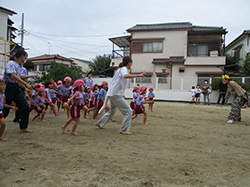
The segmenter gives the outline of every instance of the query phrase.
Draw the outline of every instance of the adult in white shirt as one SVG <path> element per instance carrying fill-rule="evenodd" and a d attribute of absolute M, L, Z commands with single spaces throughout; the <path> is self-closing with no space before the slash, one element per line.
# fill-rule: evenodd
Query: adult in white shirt
<path fill-rule="evenodd" d="M 119 68 L 115 74 L 111 82 L 110 86 L 108 90 L 107 97 L 109 98 L 110 102 L 110 110 L 106 113 L 102 117 L 95 125 L 102 129 L 106 123 L 115 113 L 117 108 L 120 110 L 123 115 L 123 123 L 120 132 L 122 134 L 130 135 L 133 134 L 129 132 L 132 116 L 132 110 L 124 98 L 124 94 L 128 78 L 143 77 L 144 77 L 146 73 L 131 75 L 133 74 L 128 74 L 128 71 L 131 67 L 133 63 L 132 59 L 130 57 L 126 56 L 127 57 L 124 57 L 122 62 L 119 64 Z"/>

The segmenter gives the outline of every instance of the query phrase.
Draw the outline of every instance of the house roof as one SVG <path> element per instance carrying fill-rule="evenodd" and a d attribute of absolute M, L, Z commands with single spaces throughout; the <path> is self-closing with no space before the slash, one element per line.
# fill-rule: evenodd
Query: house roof
<path fill-rule="evenodd" d="M 60 59 L 61 60 L 73 62 L 74 61 L 70 59 L 65 57 L 61 56 L 58 54 L 50 55 L 47 54 L 43 55 L 35 57 L 34 57 L 27 59 L 32 61 L 41 60 L 45 60 L 56 59 Z"/>
<path fill-rule="evenodd" d="M 7 14 L 12 16 L 13 14 L 17 14 L 17 13 L 13 11 L 6 8 L 0 6 L 0 11 L 7 13 Z"/>
<path fill-rule="evenodd" d="M 70 59 L 76 60 L 84 63 L 89 64 L 91 61 L 84 60 L 76 58 L 70 57 Z"/>
<path fill-rule="evenodd" d="M 160 30 L 164 30 L 181 29 L 185 29 L 191 32 L 217 32 L 225 34 L 227 33 L 226 29 L 222 28 L 224 27 L 206 26 L 193 26 L 192 23 L 188 22 L 172 22 L 174 23 L 169 23 L 151 24 L 138 24 L 128 29 L 127 28 L 127 32 L 137 31 L 141 31 Z"/>
<path fill-rule="evenodd" d="M 185 60 L 183 56 L 172 56 L 174 57 L 166 58 L 154 58 L 152 62 L 154 64 L 165 64 L 171 62 L 176 63 L 181 62 L 182 64 Z"/>
<path fill-rule="evenodd" d="M 124 36 L 120 36 L 118 37 L 110 38 L 108 39 L 119 47 L 122 48 L 129 47 L 130 45 L 130 41 L 131 35 L 128 35 Z"/>
<path fill-rule="evenodd" d="M 244 30 L 242 34 L 240 35 L 230 43 L 226 46 L 226 48 L 230 47 L 232 45 L 240 39 L 245 35 L 250 35 L 250 30 Z"/>

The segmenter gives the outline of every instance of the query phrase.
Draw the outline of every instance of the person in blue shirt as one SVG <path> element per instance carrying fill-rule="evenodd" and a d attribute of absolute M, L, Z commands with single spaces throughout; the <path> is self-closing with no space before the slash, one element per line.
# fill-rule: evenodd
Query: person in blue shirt
<path fill-rule="evenodd" d="M 91 70 L 87 75 L 85 79 L 84 77 L 84 80 L 83 80 L 85 84 L 85 87 L 91 87 L 93 84 L 93 80 L 91 79 L 92 75 L 92 74 Z"/>
<path fill-rule="evenodd" d="M 21 84 L 24 88 L 28 89 L 32 89 L 32 86 L 28 84 L 20 78 L 21 76 L 20 64 L 25 62 L 28 56 L 24 49 L 18 49 L 15 54 L 15 61 L 11 60 L 7 63 L 4 74 L 4 78 L 3 78 L 6 84 L 5 97 L 6 95 L 6 104 L 11 105 L 12 101 L 13 101 L 18 105 L 16 106 L 20 106 L 18 110 L 20 110 L 20 118 L 19 122 L 20 132 L 31 132 L 33 131 L 26 129 L 28 128 L 29 118 L 29 106 L 25 98 L 24 97 L 23 93 L 20 88 L 19 84 Z M 7 117 L 9 113 L 9 108 L 4 107 L 3 111 L 4 115 L 4 117 Z"/>
<path fill-rule="evenodd" d="M 150 87 L 149 89 L 148 98 L 150 102 L 149 103 L 149 108 L 148 106 L 149 111 L 153 112 L 153 107 L 155 94 L 153 92 L 153 87 Z"/>

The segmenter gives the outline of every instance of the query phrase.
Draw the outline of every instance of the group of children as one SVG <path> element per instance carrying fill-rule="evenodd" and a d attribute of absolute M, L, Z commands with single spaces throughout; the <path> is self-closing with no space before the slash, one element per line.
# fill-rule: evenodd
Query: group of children
<path fill-rule="evenodd" d="M 153 110 L 154 99 L 155 95 L 153 92 L 153 87 L 150 87 L 149 90 L 148 97 L 146 97 L 146 95 L 147 89 L 145 85 L 141 85 L 143 86 L 134 86 L 133 91 L 133 96 L 132 100 L 130 104 L 131 109 L 132 107 L 133 112 L 132 119 L 136 118 L 138 114 L 144 113 L 143 125 L 148 125 L 146 126 L 150 125 L 146 123 L 147 117 L 147 113 L 145 110 L 144 104 L 149 104 L 148 110 L 152 112 Z"/>
<path fill-rule="evenodd" d="M 32 119 L 34 122 L 38 117 L 43 122 L 45 122 L 44 118 L 47 110 L 49 106 L 51 111 L 55 116 L 59 116 L 60 108 L 63 108 L 66 113 L 67 111 L 67 119 L 65 123 L 61 128 L 63 133 L 64 133 L 67 126 L 68 126 L 73 120 L 74 124 L 70 134 L 77 135 L 76 130 L 78 124 L 80 120 L 80 113 L 82 109 L 84 112 L 84 118 L 89 119 L 87 115 L 91 111 L 93 111 L 93 115 L 92 120 L 97 122 L 98 113 L 102 106 L 103 106 L 106 95 L 108 88 L 108 81 L 103 81 L 100 87 L 96 84 L 94 84 L 90 87 L 85 87 L 85 83 L 81 80 L 76 80 L 71 87 L 72 79 L 69 77 L 65 77 L 63 81 L 58 81 L 57 83 L 52 80 L 48 81 L 44 83 L 35 83 L 33 86 L 33 90 L 30 94 L 30 99 L 29 103 L 30 111 L 35 110 L 35 115 Z M 143 125 L 148 125 L 146 122 L 147 117 L 147 113 L 145 110 L 144 104 L 149 104 L 148 110 L 153 112 L 154 97 L 153 88 L 150 86 L 149 91 L 147 98 L 146 95 L 147 89 L 145 85 L 139 86 L 135 86 L 133 89 L 133 98 L 130 105 L 133 110 L 133 114 L 132 119 L 136 118 L 138 114 L 144 113 Z M 5 122 L 3 117 L 1 117 L 3 107 L 7 107 L 16 110 L 18 108 L 4 104 L 5 98 L 3 93 L 5 89 L 5 85 L 4 81 L 0 78 L 0 120 L 1 124 L 0 133 L 0 140 L 7 140 L 2 138 L 5 128 Z M 106 113 L 109 109 L 108 105 L 104 108 L 106 108 Z M 111 120 L 115 121 L 112 117 Z M 55 109 L 57 104 L 57 110 Z"/>
<path fill-rule="evenodd" d="M 200 96 L 202 91 L 199 85 L 197 85 L 195 89 L 195 85 L 194 87 L 193 85 L 191 91 L 190 89 L 191 93 L 192 99 L 191 98 L 190 105 L 193 101 L 194 102 L 197 104 L 195 105 L 200 104 Z"/>

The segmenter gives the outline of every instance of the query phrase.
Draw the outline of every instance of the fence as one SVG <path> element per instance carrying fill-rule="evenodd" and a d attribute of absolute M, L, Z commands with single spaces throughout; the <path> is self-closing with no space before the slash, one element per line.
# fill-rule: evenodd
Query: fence
<path fill-rule="evenodd" d="M 206 79 L 211 85 L 212 81 L 212 77 L 175 77 L 169 78 L 169 77 L 162 79 L 162 77 L 139 77 L 141 78 L 137 78 L 129 79 L 127 81 L 127 87 L 125 91 L 125 95 L 128 99 L 132 97 L 132 88 L 136 85 L 144 85 L 148 88 L 152 86 L 154 88 L 154 92 L 156 96 L 156 100 L 175 101 L 190 101 L 191 97 L 191 95 L 190 91 L 192 87 L 192 86 L 196 86 L 198 83 L 201 87 Z M 215 90 L 210 95 L 210 99 L 211 103 L 216 103 L 219 95 L 219 91 Z M 237 80 L 243 83 L 250 85 L 250 77 L 230 77 Z M 93 78 L 94 83 L 99 84 L 99 86 L 103 80 L 107 81 L 110 85 L 112 78 Z M 228 102 L 230 103 L 232 102 L 232 98 L 230 98 Z M 203 95 L 201 99 L 202 101 L 203 99 Z M 222 78 L 220 77 L 214 77 L 217 78 Z"/>

